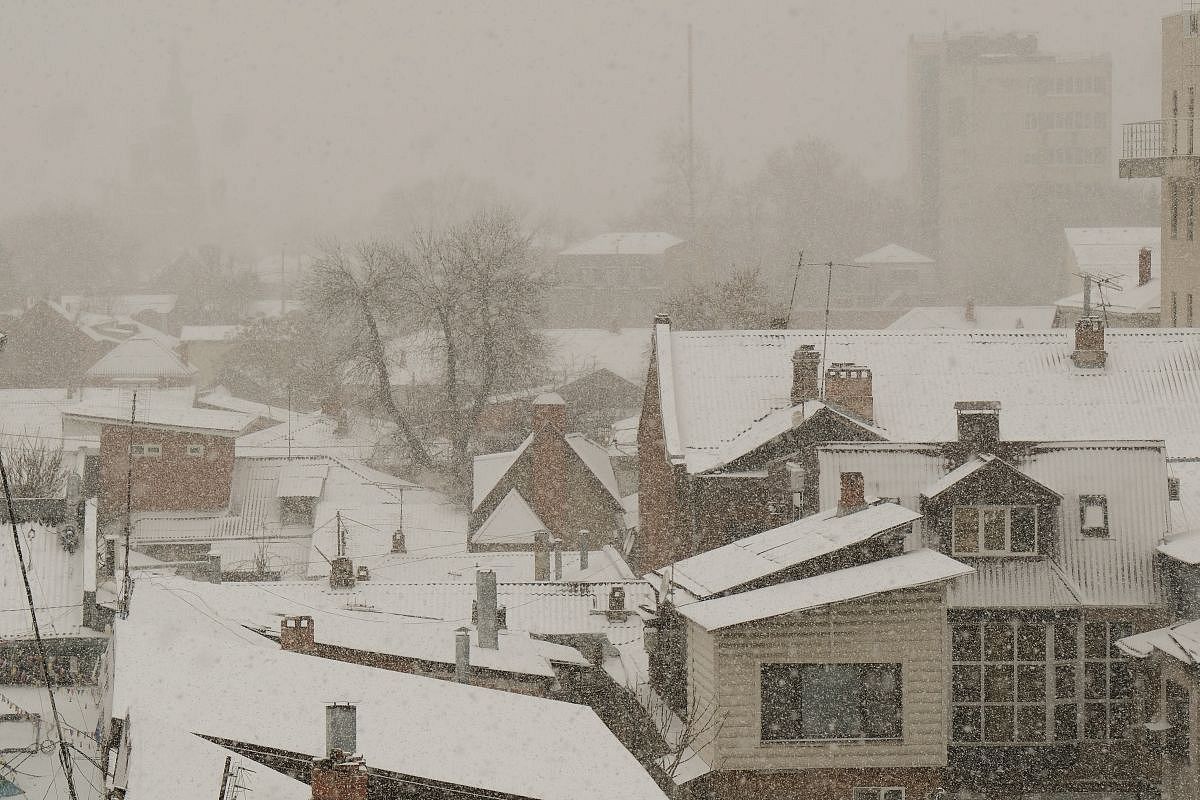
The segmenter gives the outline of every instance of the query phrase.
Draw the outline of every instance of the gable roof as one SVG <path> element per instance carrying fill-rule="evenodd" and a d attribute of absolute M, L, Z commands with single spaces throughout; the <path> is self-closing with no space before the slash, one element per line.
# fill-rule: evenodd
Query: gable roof
<path fill-rule="evenodd" d="M 533 544 L 537 532 L 549 530 L 516 489 L 511 489 L 508 493 L 476 531 L 470 537 L 470 541 L 479 544 Z"/>
<path fill-rule="evenodd" d="M 472 509 L 478 508 L 487 498 L 532 444 L 535 434 L 530 434 L 515 450 L 477 456 L 473 460 L 473 492 Z M 620 496 L 616 478 L 607 449 L 593 442 L 581 433 L 568 433 L 563 437 L 570 449 L 612 498 L 615 503 L 620 504 Z"/>
<path fill-rule="evenodd" d="M 1001 434 L 1004 439 L 1031 441 L 1107 438 L 1143 440 L 1165 438 L 1170 457 L 1200 457 L 1200 370 L 1200 329 L 1110 329 L 1106 331 L 1107 364 L 1103 370 L 1080 370 L 1072 364 L 1073 331 L 829 331 L 827 346 L 821 331 L 675 331 L 662 323 L 654 330 L 665 444 L 669 458 L 695 472 L 706 470 L 723 448 L 756 423 L 791 405 L 792 355 L 802 343 L 826 348 L 825 362 L 853 362 L 873 370 L 873 424 L 894 441 L 941 442 L 957 438 L 953 403 L 966 399 L 988 399 L 1002 402 Z"/>
<path fill-rule="evenodd" d="M 657 255 L 683 242 L 680 238 L 665 232 L 616 232 L 601 234 L 559 252 L 563 256 L 622 255 Z"/>
<path fill-rule="evenodd" d="M 991 454 L 984 453 L 974 455 L 961 465 L 947 473 L 921 492 L 922 496 L 931 501 L 944 492 L 979 473 L 991 470 L 1003 470 L 1013 473 L 1025 482 L 1030 484 L 1047 493 L 1061 499 L 1061 495 L 1027 475 L 1015 466 Z"/>
<path fill-rule="evenodd" d="M 860 264 L 934 264 L 933 259 L 901 246 L 892 242 L 855 259 L 855 263 Z"/>
<path fill-rule="evenodd" d="M 802 579 L 731 595 L 680 606 L 678 612 L 709 632 L 799 611 L 804 611 L 893 591 L 947 581 L 974 572 L 973 568 L 933 550 L 921 549 L 898 556 Z"/>
<path fill-rule="evenodd" d="M 877 501 L 860 510 L 840 516 L 836 508 L 827 509 L 799 520 L 688 558 L 657 570 L 657 574 L 685 589 L 699 599 L 704 599 L 780 572 L 810 560 L 861 542 L 919 519 L 922 515 L 894 503 Z"/>
<path fill-rule="evenodd" d="M 189 378 L 197 373 L 197 368 L 187 364 L 159 340 L 146 334 L 139 334 L 119 344 L 103 356 L 84 373 L 90 378 L 121 379 Z"/>

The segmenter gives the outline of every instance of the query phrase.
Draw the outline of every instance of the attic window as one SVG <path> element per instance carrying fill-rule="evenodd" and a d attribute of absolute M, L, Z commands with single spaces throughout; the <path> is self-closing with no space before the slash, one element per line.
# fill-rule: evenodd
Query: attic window
<path fill-rule="evenodd" d="M 1082 533 L 1086 536 L 1093 537 L 1105 537 L 1109 536 L 1107 502 L 1105 495 L 1080 495 L 1080 516 Z"/>

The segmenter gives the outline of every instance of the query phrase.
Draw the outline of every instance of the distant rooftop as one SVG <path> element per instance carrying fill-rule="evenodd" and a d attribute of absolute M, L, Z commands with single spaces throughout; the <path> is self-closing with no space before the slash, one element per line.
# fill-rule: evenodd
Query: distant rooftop
<path fill-rule="evenodd" d="M 570 256 L 585 255 L 657 255 L 683 242 L 680 238 L 665 232 L 628 232 L 626 233 L 608 233 L 599 235 L 562 251 L 560 255 Z"/>
<path fill-rule="evenodd" d="M 933 259 L 899 245 L 892 243 L 879 248 L 855 259 L 855 263 L 862 264 L 934 264 Z"/>

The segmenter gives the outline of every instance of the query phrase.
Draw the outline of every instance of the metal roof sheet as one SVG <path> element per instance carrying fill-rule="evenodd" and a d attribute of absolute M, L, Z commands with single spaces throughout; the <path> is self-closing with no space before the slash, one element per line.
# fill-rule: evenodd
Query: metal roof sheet
<path fill-rule="evenodd" d="M 896 441 L 936 442 L 956 439 L 955 401 L 978 399 L 1001 401 L 1001 436 L 1008 440 L 1087 439 L 1165 439 L 1172 457 L 1200 456 L 1200 373 L 1200 329 L 1108 329 L 1105 337 L 1108 360 L 1104 369 L 1079 369 L 1072 364 L 1073 331 L 973 332 L 936 331 L 830 331 L 825 361 L 859 363 L 872 369 L 874 423 Z M 667 326 L 656 327 L 667 452 L 690 466 L 708 463 L 723 447 L 766 416 L 791 405 L 792 354 L 803 343 L 823 348 L 821 331 L 670 332 Z"/>
<path fill-rule="evenodd" d="M 858 599 L 892 591 L 946 581 L 971 573 L 973 568 L 933 550 L 921 549 L 898 556 L 786 583 L 680 606 L 679 613 L 710 631 L 791 613 Z"/>
<path fill-rule="evenodd" d="M 84 578 L 82 531 L 77 531 L 81 542 L 71 554 L 61 545 L 57 528 L 33 522 L 19 522 L 17 526 L 26 563 L 42 636 L 57 637 L 77 635 L 99 635 L 83 627 L 82 610 Z M 0 563 L 4 567 L 0 575 L 0 639 L 23 639 L 33 635 L 25 589 L 17 564 L 17 558 L 9 526 L 5 524 L 4 535 L 0 536 Z"/>
<path fill-rule="evenodd" d="M 140 401 L 135 412 L 130 402 L 112 403 L 84 403 L 67 407 L 62 412 L 64 416 L 87 422 L 96 422 L 107 425 L 131 425 L 131 414 L 133 426 L 158 427 L 191 430 L 219 436 L 236 436 L 252 424 L 255 418 L 251 415 L 235 412 L 196 408 L 182 405 L 162 404 L 143 405 Z"/>
<path fill-rule="evenodd" d="M 745 538 L 672 564 L 657 571 L 661 576 L 686 589 L 698 598 L 706 598 L 766 577 L 920 519 L 920 514 L 893 503 L 876 502 L 860 510 L 840 516 L 836 508 L 827 509 L 789 524 Z"/>

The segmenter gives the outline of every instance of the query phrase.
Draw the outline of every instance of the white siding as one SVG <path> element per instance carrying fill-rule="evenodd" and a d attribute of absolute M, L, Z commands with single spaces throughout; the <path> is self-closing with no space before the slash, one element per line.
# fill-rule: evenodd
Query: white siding
<path fill-rule="evenodd" d="M 770 770 L 808 768 L 945 766 L 948 723 L 948 647 L 943 588 L 937 587 L 901 591 L 814 611 L 717 631 L 712 661 L 707 660 L 709 636 L 693 623 L 688 630 L 692 677 L 688 690 L 695 703 L 714 696 L 713 681 L 705 670 L 713 670 L 722 723 L 716 745 L 714 767 L 718 769 Z M 761 738 L 760 668 L 764 663 L 900 663 L 902 667 L 902 736 L 901 740 L 854 743 L 764 743 Z"/>

